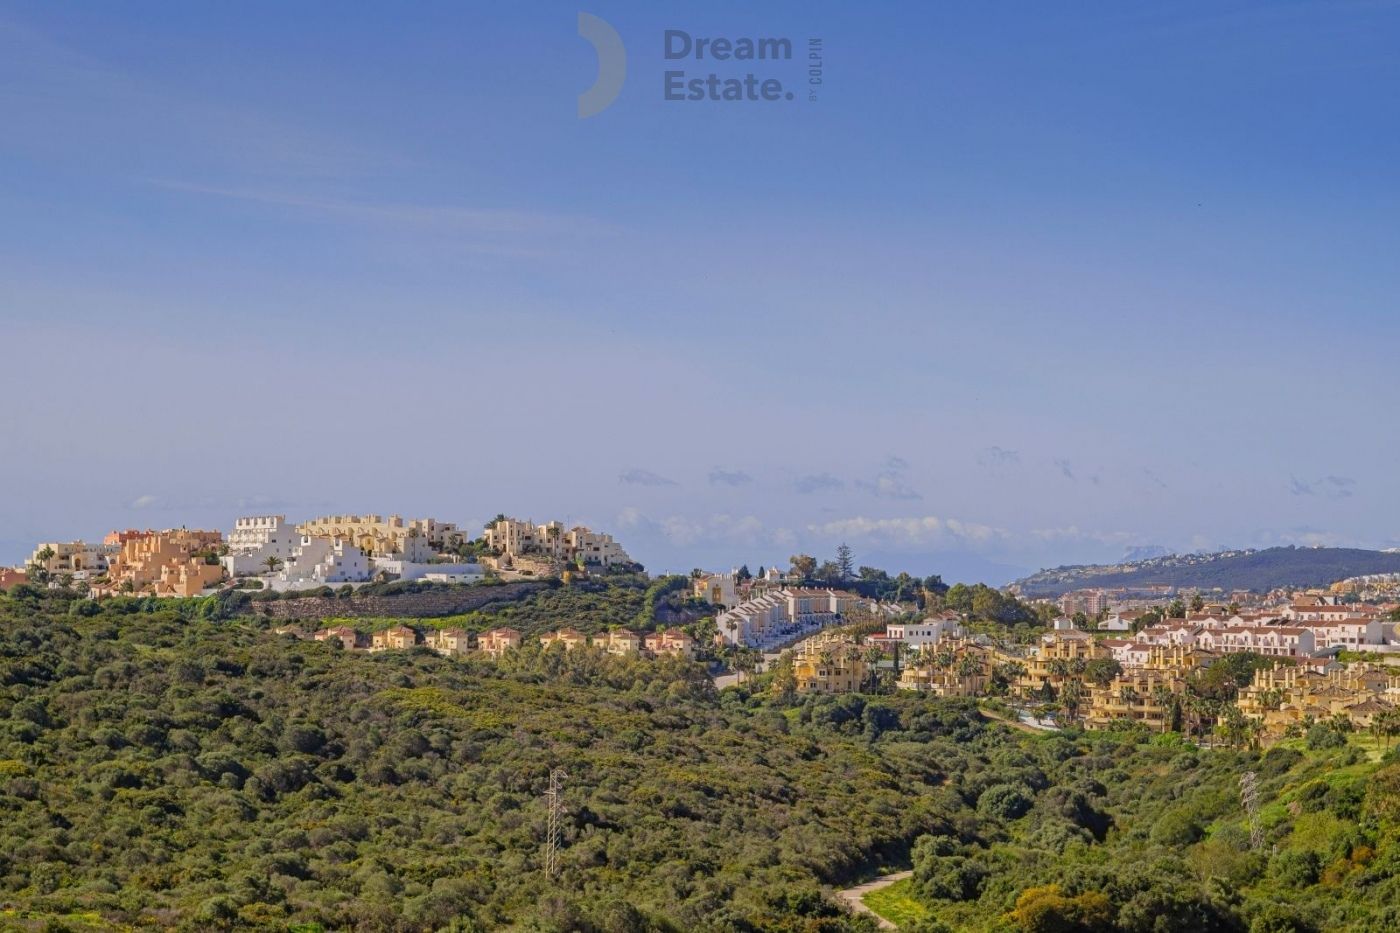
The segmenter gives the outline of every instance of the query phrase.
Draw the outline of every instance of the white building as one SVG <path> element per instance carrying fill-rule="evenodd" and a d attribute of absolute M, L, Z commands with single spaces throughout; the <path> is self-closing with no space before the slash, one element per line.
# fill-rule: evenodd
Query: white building
<path fill-rule="evenodd" d="M 371 558 L 372 574 L 376 576 L 382 573 L 388 574 L 402 581 L 425 580 L 431 582 L 476 583 L 485 579 L 485 570 L 479 563 L 434 563 L 393 558 L 377 558 Z"/>
<path fill-rule="evenodd" d="M 322 537 L 302 536 L 292 559 L 276 574 L 271 577 L 271 588 L 279 591 L 314 588 L 326 585 L 365 582 L 371 578 L 371 564 L 364 551 L 354 545 L 341 540 Z"/>
<path fill-rule="evenodd" d="M 859 604 L 873 605 L 851 593 L 826 589 L 781 589 L 750 599 L 719 615 L 716 620 L 719 639 L 727 644 L 764 649 L 782 644 L 801 636 L 841 622 L 844 615 Z"/>
<path fill-rule="evenodd" d="M 449 567 L 456 566 L 457 570 L 436 570 L 425 574 L 422 578 L 425 582 L 451 584 L 473 584 L 481 582 L 485 579 L 484 571 L 479 564 L 464 564 L 462 565 L 448 565 Z"/>
<path fill-rule="evenodd" d="M 236 519 L 234 529 L 224 538 L 229 552 L 222 558 L 228 576 L 248 576 L 268 572 L 268 559 L 275 558 L 282 567 L 293 560 L 303 538 L 283 515 L 245 517 Z"/>
<path fill-rule="evenodd" d="M 692 590 L 695 597 L 707 601 L 713 605 L 729 608 L 737 607 L 741 601 L 738 595 L 739 582 L 735 571 L 726 573 L 705 574 L 694 581 Z"/>
<path fill-rule="evenodd" d="M 917 649 L 938 644 L 942 639 L 962 636 L 964 631 L 957 613 L 945 613 L 938 616 L 929 617 L 917 622 L 893 623 L 886 626 L 885 640 L 890 641 L 898 641 L 907 647 Z"/>

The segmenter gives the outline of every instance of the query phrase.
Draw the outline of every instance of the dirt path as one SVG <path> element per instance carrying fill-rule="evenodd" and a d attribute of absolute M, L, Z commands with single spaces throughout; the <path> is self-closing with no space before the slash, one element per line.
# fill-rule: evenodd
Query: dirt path
<path fill-rule="evenodd" d="M 1034 726 L 1019 720 L 1010 719 L 981 707 L 978 711 L 987 718 L 1023 732 L 1034 734 L 1044 734 L 1050 730 Z"/>
<path fill-rule="evenodd" d="M 877 914 L 864 904 L 863 899 L 866 894 L 883 888 L 912 876 L 912 871 L 908 870 L 882 876 L 870 882 L 837 892 L 838 897 L 854 912 L 867 914 L 876 918 L 878 926 L 882 929 L 897 929 L 896 925 Z"/>

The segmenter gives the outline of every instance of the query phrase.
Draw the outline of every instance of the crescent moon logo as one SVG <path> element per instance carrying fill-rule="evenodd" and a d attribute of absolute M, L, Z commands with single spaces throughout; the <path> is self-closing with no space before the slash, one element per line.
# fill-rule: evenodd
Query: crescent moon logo
<path fill-rule="evenodd" d="M 597 115 L 612 104 L 622 89 L 626 75 L 626 51 L 618 32 L 605 20 L 581 11 L 578 15 L 578 35 L 588 41 L 594 48 L 598 61 L 598 72 L 594 84 L 585 93 L 578 95 L 578 115 L 580 119 Z"/>

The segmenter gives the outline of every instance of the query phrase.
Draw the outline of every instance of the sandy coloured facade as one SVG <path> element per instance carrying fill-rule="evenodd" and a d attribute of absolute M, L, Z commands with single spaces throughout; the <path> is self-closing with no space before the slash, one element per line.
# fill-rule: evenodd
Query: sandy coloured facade
<path fill-rule="evenodd" d="M 468 538 L 455 525 L 430 518 L 406 520 L 397 515 L 383 516 L 375 514 L 322 516 L 299 524 L 296 529 L 300 535 L 336 539 L 350 543 L 372 557 L 397 557 L 414 562 L 427 561 L 437 552 L 463 544 Z"/>
<path fill-rule="evenodd" d="M 1218 654 L 1186 646 L 1153 646 L 1145 664 L 1139 667 L 1125 669 L 1106 684 L 1088 684 L 1084 720 L 1090 728 L 1104 728 L 1117 721 L 1130 721 L 1140 724 L 1153 731 L 1167 731 L 1175 725 L 1173 719 L 1180 707 L 1180 696 L 1185 693 L 1188 678 L 1218 658 Z"/>
<path fill-rule="evenodd" d="M 211 557 L 222 541 L 221 532 L 179 529 L 127 538 L 109 561 L 105 583 L 93 587 L 93 595 L 109 595 L 117 593 L 149 594 L 159 596 L 192 597 L 221 582 L 224 576 L 223 567 Z"/>
<path fill-rule="evenodd" d="M 1001 655 L 993 648 L 968 638 L 946 637 L 940 641 L 918 649 L 907 660 L 897 684 L 899 689 L 927 693 L 940 697 L 975 697 L 987 695 L 996 665 L 1001 662 Z"/>
<path fill-rule="evenodd" d="M 1285 664 L 1256 672 L 1252 683 L 1241 690 L 1237 704 L 1244 715 L 1261 723 L 1265 737 L 1275 738 L 1286 734 L 1291 728 L 1338 716 L 1346 717 L 1355 727 L 1368 728 L 1376 717 L 1400 706 L 1400 670 L 1369 664 Z"/>
<path fill-rule="evenodd" d="M 1017 693 L 1027 698 L 1059 692 L 1067 681 L 1080 679 L 1087 662 L 1109 658 L 1109 651 L 1089 634 L 1078 630 L 1058 630 L 1045 634 L 1034 652 L 1018 660 L 1025 670 L 1014 686 Z"/>
<path fill-rule="evenodd" d="M 77 573 L 99 574 L 106 571 L 110 561 L 119 551 L 119 545 L 114 543 L 90 543 L 80 540 L 69 542 L 45 542 L 38 544 L 25 566 L 38 566 L 52 574 Z"/>
<path fill-rule="evenodd" d="M 508 651 L 517 649 L 522 645 L 523 636 L 519 631 L 508 627 L 494 628 L 477 636 L 477 649 L 493 658 L 499 658 Z"/>
<path fill-rule="evenodd" d="M 865 688 L 870 668 L 865 656 L 867 649 L 848 636 L 832 635 L 814 637 L 803 642 L 793 655 L 793 671 L 797 692 L 835 693 L 854 692 Z"/>
<path fill-rule="evenodd" d="M 565 563 L 581 563 L 585 566 L 609 567 L 632 562 L 625 550 L 608 534 L 592 531 L 583 525 L 567 529 L 561 522 L 553 521 L 540 525 L 511 518 L 502 518 L 489 525 L 484 531 L 484 539 L 502 565 L 507 567 L 517 560 L 541 559 Z"/>

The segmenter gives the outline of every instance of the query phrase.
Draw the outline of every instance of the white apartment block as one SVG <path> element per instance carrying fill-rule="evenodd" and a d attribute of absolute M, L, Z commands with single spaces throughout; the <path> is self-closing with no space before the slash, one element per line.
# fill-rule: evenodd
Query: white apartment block
<path fill-rule="evenodd" d="M 758 648 L 773 647 L 800 636 L 840 622 L 845 613 L 866 601 L 850 593 L 826 589 L 783 589 L 770 592 L 744 602 L 717 616 L 718 638 L 726 644 Z"/>
<path fill-rule="evenodd" d="M 303 536 L 292 560 L 271 578 L 271 588 L 279 591 L 314 588 L 326 585 L 369 581 L 371 574 L 371 563 L 365 552 L 354 545 L 339 539 L 321 537 Z"/>
<path fill-rule="evenodd" d="M 303 536 L 281 515 L 244 517 L 236 519 L 234 527 L 225 538 L 229 553 L 222 558 L 228 576 L 249 576 L 268 572 L 268 559 L 275 558 L 283 566 L 294 560 Z"/>
<path fill-rule="evenodd" d="M 886 626 L 885 641 L 898 641 L 907 647 L 915 649 L 936 645 L 943 639 L 962 636 L 964 631 L 957 613 L 945 613 L 938 616 L 929 617 L 917 622 L 893 623 Z"/>

